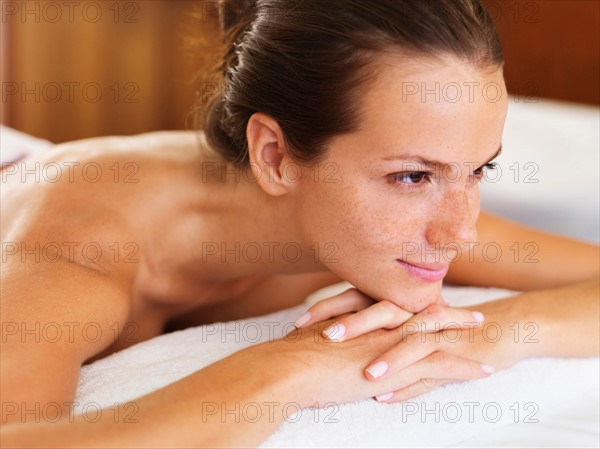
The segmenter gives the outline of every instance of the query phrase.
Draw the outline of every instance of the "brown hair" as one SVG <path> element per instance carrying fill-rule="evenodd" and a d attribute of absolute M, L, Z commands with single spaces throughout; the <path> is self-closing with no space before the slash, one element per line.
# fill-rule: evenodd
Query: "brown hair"
<path fill-rule="evenodd" d="M 282 130 L 288 150 L 297 161 L 308 164 L 318 162 L 332 137 L 355 130 L 360 120 L 357 87 L 363 86 L 373 73 L 366 70 L 375 55 L 386 50 L 400 49 L 407 55 L 455 56 L 480 68 L 499 68 L 503 63 L 502 49 L 492 20 L 479 0 L 221 0 L 219 7 L 225 49 L 220 68 L 222 85 L 203 107 L 202 126 L 209 144 L 228 161 L 249 163 L 245 128 L 252 113 L 262 112 L 276 119 Z"/>

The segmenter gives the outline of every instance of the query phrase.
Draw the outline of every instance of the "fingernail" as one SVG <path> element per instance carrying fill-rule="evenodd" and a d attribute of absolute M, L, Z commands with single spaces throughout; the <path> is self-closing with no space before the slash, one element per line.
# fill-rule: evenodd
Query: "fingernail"
<path fill-rule="evenodd" d="M 311 316 L 310 312 L 306 312 L 297 319 L 295 320 L 294 325 L 298 327 L 300 327 L 305 324 L 310 320 Z"/>
<path fill-rule="evenodd" d="M 383 361 L 380 361 L 368 367 L 366 370 L 373 378 L 377 378 L 381 376 L 387 371 L 389 367 L 387 363 Z"/>
<path fill-rule="evenodd" d="M 343 324 L 335 323 L 326 328 L 322 334 L 330 340 L 335 340 L 340 341 L 343 336 L 344 336 L 346 332 L 346 328 Z"/>
<path fill-rule="evenodd" d="M 472 312 L 472 314 L 474 318 L 477 322 L 482 323 L 484 320 L 485 319 L 483 314 L 480 312 L 474 311 L 476 312 Z"/>
<path fill-rule="evenodd" d="M 495 371 L 494 367 L 493 367 L 490 365 L 485 364 L 481 364 L 481 368 L 485 373 L 490 374 L 494 373 Z"/>
<path fill-rule="evenodd" d="M 441 296 L 441 299 L 444 304 L 449 305 L 449 303 L 448 299 L 443 296 Z"/>
<path fill-rule="evenodd" d="M 383 394 L 381 395 L 375 396 L 375 399 L 380 402 L 385 401 L 391 399 L 394 395 L 394 393 L 392 392 L 390 393 Z"/>

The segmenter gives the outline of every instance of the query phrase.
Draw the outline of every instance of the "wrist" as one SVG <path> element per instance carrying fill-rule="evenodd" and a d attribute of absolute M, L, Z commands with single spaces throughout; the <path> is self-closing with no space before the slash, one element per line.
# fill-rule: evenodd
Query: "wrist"
<path fill-rule="evenodd" d="M 552 336 L 555 334 L 557 325 L 559 324 L 544 306 L 543 296 L 536 292 L 526 292 L 509 299 L 511 300 L 510 309 L 508 315 L 510 323 L 508 327 L 509 334 L 518 348 L 517 353 L 520 360 L 528 358 L 543 357 L 552 355 Z"/>
<path fill-rule="evenodd" d="M 237 353 L 242 359 L 237 362 L 250 379 L 251 395 L 256 398 L 261 398 L 276 403 L 278 408 L 285 411 L 287 406 L 289 413 L 293 413 L 296 406 L 304 407 L 307 402 L 307 390 L 302 383 L 308 377 L 307 366 L 303 367 L 297 354 L 289 353 L 287 346 L 277 348 L 278 345 L 289 345 L 290 342 L 276 340 L 250 347 Z M 280 418 L 282 413 L 278 413 Z"/>
<path fill-rule="evenodd" d="M 598 323 L 599 305 L 598 296 L 600 285 L 598 280 L 558 288 L 528 292 L 509 299 L 512 306 L 513 320 L 525 324 L 530 323 L 530 335 L 523 334 L 521 340 L 524 353 L 526 357 L 582 357 L 597 356 L 600 352 L 600 327 Z"/>
<path fill-rule="evenodd" d="M 497 369 L 505 369 L 526 358 L 536 357 L 539 350 L 538 332 L 539 326 L 539 321 L 528 308 L 527 299 L 520 295 L 514 296 L 473 306 L 473 310 L 481 311 L 485 317 L 481 330 L 483 340 L 490 349 L 490 359 L 486 361 Z"/>

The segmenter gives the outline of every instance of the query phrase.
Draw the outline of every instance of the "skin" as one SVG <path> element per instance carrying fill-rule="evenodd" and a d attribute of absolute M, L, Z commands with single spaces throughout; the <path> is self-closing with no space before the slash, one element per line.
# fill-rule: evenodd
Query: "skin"
<path fill-rule="evenodd" d="M 102 338 L 92 343 L 76 331 L 74 341 L 38 342 L 15 335 L 2 340 L 2 401 L 27 404 L 72 401 L 81 365 L 171 329 L 262 314 L 300 303 L 310 292 L 344 278 L 358 288 L 316 305 L 293 345 L 286 339 L 250 347 L 138 400 L 139 425 L 129 427 L 106 414 L 94 425 L 79 419 L 42 424 L 18 413 L 6 417 L 1 434 L 3 446 L 34 447 L 42 441 L 46 447 L 255 446 L 278 427 L 283 417 L 251 423 L 220 420 L 218 415 L 202 421 L 202 404 L 209 401 L 231 405 L 236 402 L 293 401 L 305 406 L 363 399 L 395 391 L 395 399 L 411 397 L 442 382 L 487 377 L 486 364 L 501 369 L 525 357 L 544 355 L 597 356 L 598 326 L 590 318 L 598 308 L 598 247 L 533 231 L 488 215 L 480 215 L 476 174 L 462 169 L 449 180 L 414 186 L 403 172 L 409 164 L 414 173 L 415 157 L 478 168 L 498 152 L 506 110 L 506 92 L 499 101 L 425 101 L 416 96 L 402 97 L 402 82 L 494 82 L 504 87 L 500 70 L 483 70 L 454 59 L 421 59 L 401 68 L 391 54 L 379 60 L 379 74 L 362 98 L 362 120 L 358 131 L 332 139 L 321 168 L 335 167 L 335 182 L 325 182 L 314 168 L 298 166 L 289 156 L 277 121 L 261 112 L 253 115 L 246 128 L 252 169 L 239 178 L 207 174 L 223 162 L 191 133 L 159 133 L 126 138 L 102 138 L 64 144 L 27 160 L 26 164 L 80 162 L 72 181 L 65 175 L 57 182 L 21 182 L 20 176 L 6 176 L 2 191 L 2 242 L 27 244 L 27 248 L 65 242 L 98 243 L 103 255 L 94 263 L 77 251 L 48 263 L 51 253 L 38 262 L 12 247 L 3 247 L 2 290 L 3 322 L 37 324 L 92 321 L 100 327 Z M 473 342 L 441 346 L 419 344 L 407 331 L 411 321 L 421 323 L 473 322 L 473 311 L 447 307 L 440 296 L 441 280 L 428 283 L 414 277 L 397 262 L 432 263 L 430 254 L 402 250 L 406 242 L 437 250 L 451 243 L 475 242 L 497 241 L 501 246 L 532 241 L 540 242 L 539 263 L 534 268 L 506 257 L 493 264 L 475 253 L 473 262 L 464 257 L 452 263 L 446 280 L 459 284 L 498 286 L 530 292 L 477 307 L 489 319 L 508 327 L 514 320 L 538 320 L 543 340 L 532 349 L 508 339 L 490 347 L 479 337 Z M 333 317 L 347 326 L 346 338 L 334 345 L 318 337 Z M 265 250 L 256 258 L 228 256 L 215 248 L 268 248 L 271 241 L 279 243 L 272 252 Z M 137 183 L 114 182 L 114 164 L 127 172 L 126 163 L 135 161 Z M 107 175 L 95 183 L 86 181 L 79 170 L 86 162 L 96 162 Z M 373 362 L 386 359 L 392 369 L 375 380 L 363 371 Z M 281 250 L 286 243 L 293 243 L 299 258 Z M 401 161 L 383 161 L 388 156 L 411 153 Z M 292 176 L 289 167 L 300 170 L 301 177 Z M 134 340 L 125 332 L 133 326 Z M 121 252 L 115 257 L 115 241 Z"/>
<path fill-rule="evenodd" d="M 407 67 L 392 58 L 382 60 L 379 78 L 364 102 L 366 111 L 360 129 L 355 133 L 337 137 L 332 143 L 325 162 L 339 167 L 339 183 L 319 183 L 315 186 L 303 185 L 291 192 L 308 240 L 336 242 L 339 247 L 338 262 L 324 264 L 331 270 L 374 299 L 390 301 L 411 312 L 417 312 L 436 301 L 441 288 L 442 281 L 425 283 L 413 277 L 397 263 L 397 259 L 425 265 L 435 264 L 448 266 L 457 249 L 451 248 L 446 260 L 441 255 L 442 249 L 450 245 L 476 241 L 476 223 L 479 212 L 479 176 L 471 175 L 473 171 L 495 156 L 501 143 L 501 136 L 507 108 L 507 95 L 496 103 L 483 101 L 481 97 L 472 102 L 466 94 L 456 103 L 438 102 L 432 97 L 423 102 L 421 95 L 401 96 L 405 85 L 415 79 L 430 89 L 437 84 L 474 82 L 484 85 L 489 82 L 504 86 L 501 71 L 495 71 L 491 74 L 474 72 L 468 64 L 449 64 L 439 71 L 439 62 L 430 61 Z M 390 179 L 393 173 L 430 170 L 411 155 L 427 160 L 458 164 L 436 183 L 411 182 L 407 176 Z M 457 132 L 456 123 L 469 123 L 470 132 Z M 431 133 L 432 122 L 437 130 Z M 383 278 L 386 282 L 373 282 Z"/>

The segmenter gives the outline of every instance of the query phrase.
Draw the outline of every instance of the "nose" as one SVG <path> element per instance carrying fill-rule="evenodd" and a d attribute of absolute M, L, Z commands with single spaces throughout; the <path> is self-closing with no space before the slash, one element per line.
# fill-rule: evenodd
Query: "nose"
<path fill-rule="evenodd" d="M 448 191 L 441 199 L 437 211 L 429 224 L 426 237 L 429 244 L 433 247 L 446 247 L 455 244 L 462 246 L 464 243 L 475 242 L 477 238 L 476 222 L 479 214 L 479 200 L 478 193 L 475 189 L 455 188 Z"/>

